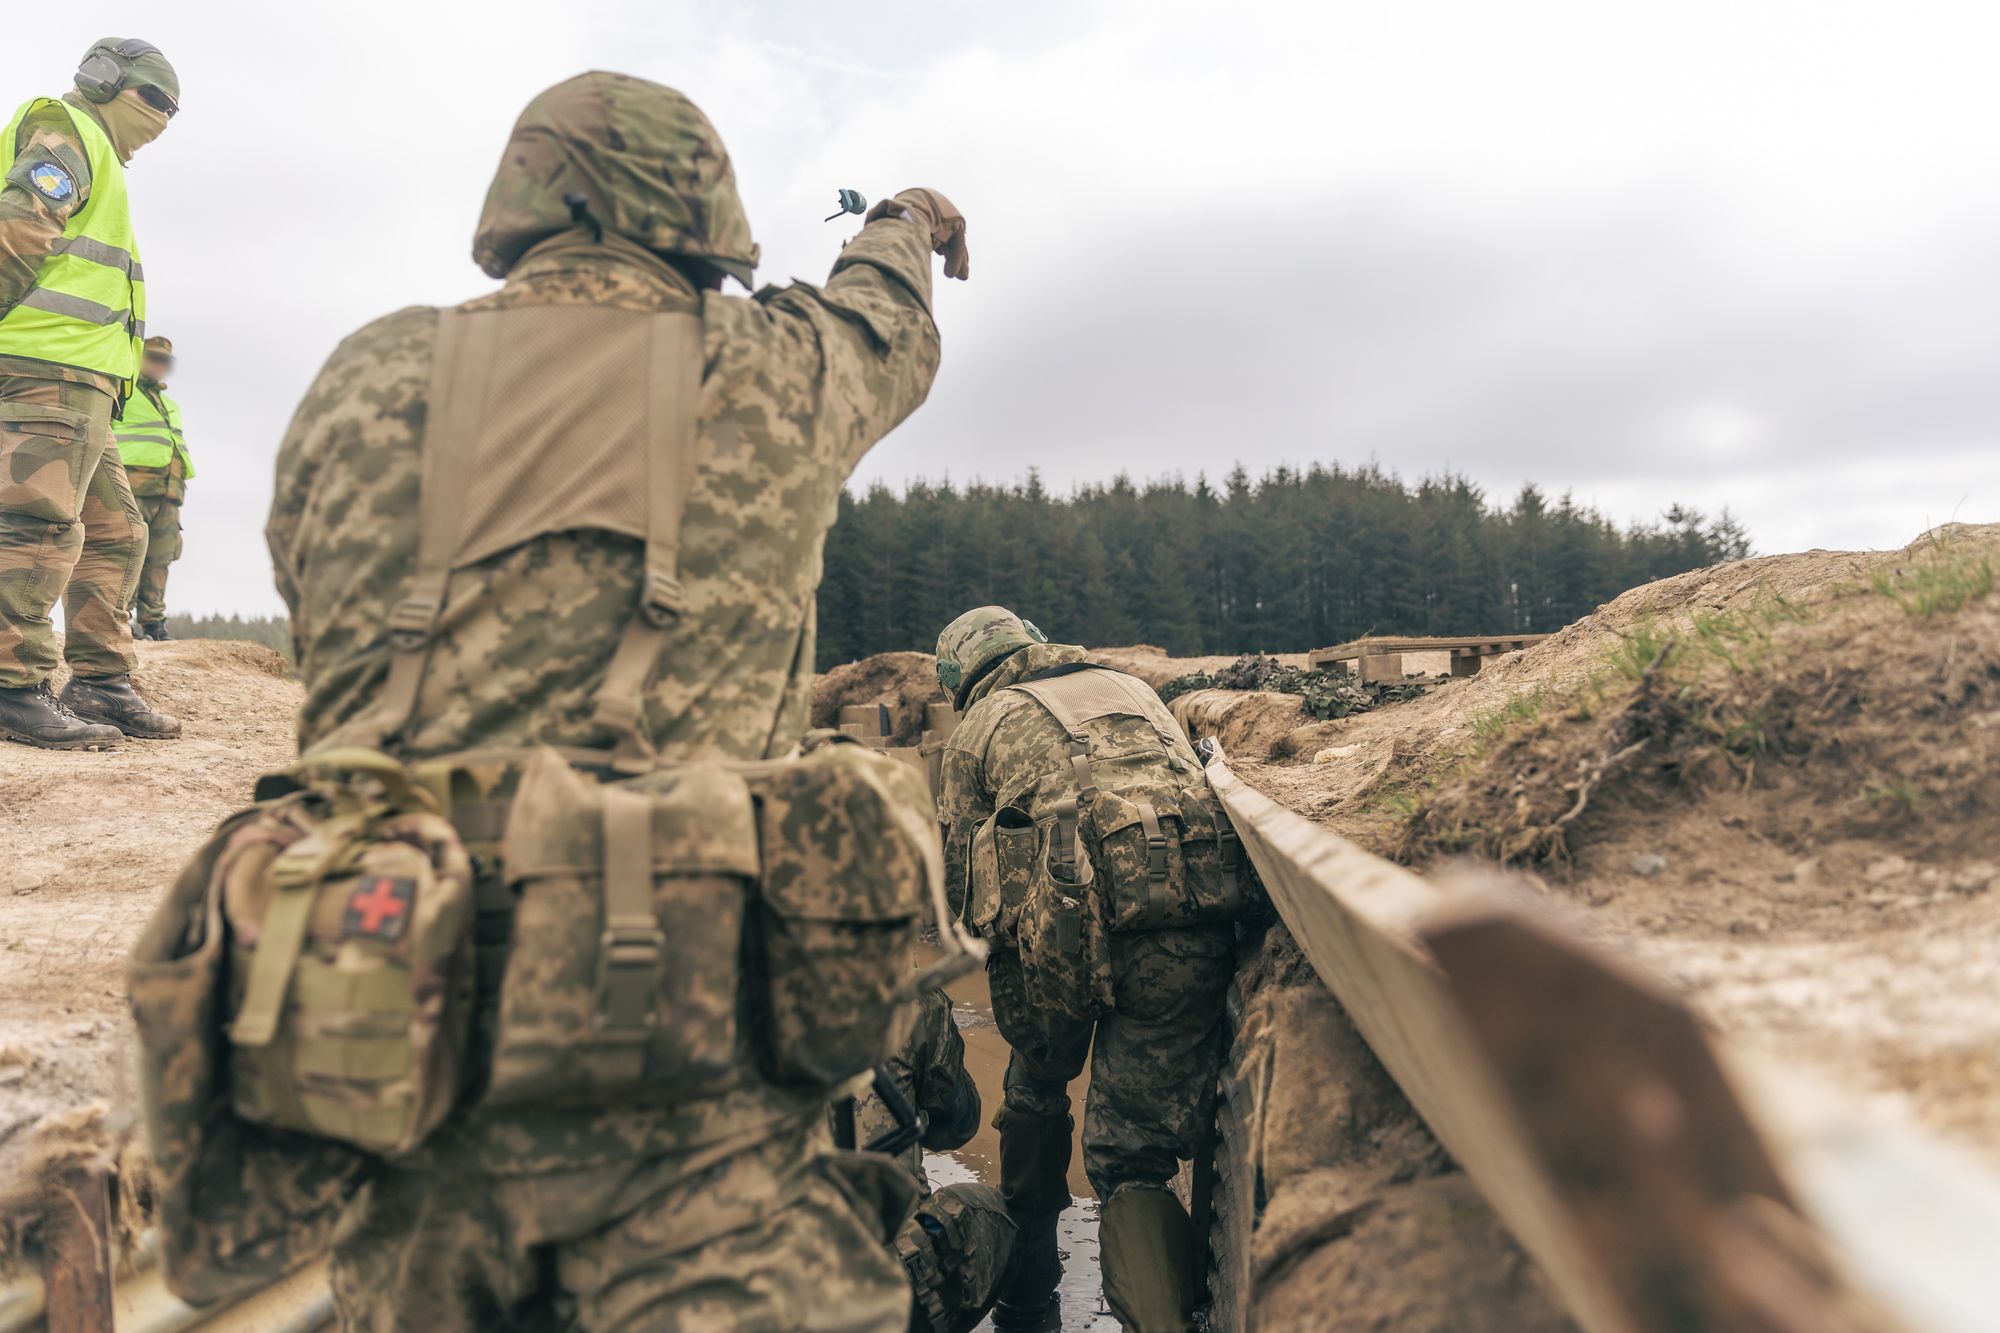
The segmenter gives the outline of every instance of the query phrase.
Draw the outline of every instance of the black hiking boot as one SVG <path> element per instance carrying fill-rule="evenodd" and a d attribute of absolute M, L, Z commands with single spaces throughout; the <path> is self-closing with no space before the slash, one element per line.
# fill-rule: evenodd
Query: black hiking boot
<path fill-rule="evenodd" d="M 169 636 L 165 622 L 141 623 L 136 637 L 151 641 L 164 642 L 169 641 Z"/>
<path fill-rule="evenodd" d="M 45 680 L 38 686 L 0 688 L 0 737 L 45 749 L 64 750 L 109 750 L 119 748 L 124 736 L 117 727 L 90 722 L 78 717 L 56 699 Z"/>
<path fill-rule="evenodd" d="M 132 685 L 129 674 L 91 679 L 73 677 L 63 690 L 60 702 L 85 721 L 108 724 L 127 736 L 144 739 L 175 739 L 182 733 L 179 719 L 152 709 Z"/>

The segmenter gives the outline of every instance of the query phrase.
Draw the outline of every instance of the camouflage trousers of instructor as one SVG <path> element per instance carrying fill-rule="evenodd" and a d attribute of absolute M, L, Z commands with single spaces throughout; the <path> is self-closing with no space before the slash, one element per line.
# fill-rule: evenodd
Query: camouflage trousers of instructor
<path fill-rule="evenodd" d="M 450 1147 L 426 1148 L 424 1170 L 385 1166 L 374 1172 L 350 1202 L 333 1236 L 331 1283 L 341 1327 L 349 1333 L 524 1333 L 550 1329 L 655 1333 L 716 1329 L 760 1333 L 903 1333 L 910 1321 L 911 1287 L 890 1240 L 911 1205 L 910 1188 L 887 1158 L 861 1164 L 833 1151 L 822 1112 L 752 1142 L 532 1174 L 500 1175 L 453 1161 Z"/>
<path fill-rule="evenodd" d="M 93 386 L 41 378 L 0 374 L 0 688 L 32 687 L 44 681 L 64 657 L 80 679 L 124 675 L 137 665 L 126 611 L 134 596 L 147 548 L 147 530 L 110 436 L 114 399 Z M 59 600 L 65 609 L 65 642 L 59 653 L 51 613 Z"/>
<path fill-rule="evenodd" d="M 1191 1221 L 1168 1189 L 1182 1159 L 1192 1158 L 1205 1134 L 1224 1048 L 1224 1004 L 1234 965 L 1234 926 L 1227 925 L 1115 933 L 1110 938 L 1114 1007 L 1093 1020 L 1042 1011 L 1028 1001 L 1020 955 L 1010 950 L 989 958 L 988 973 L 996 1027 L 1012 1049 L 999 1115 L 1002 1194 L 1019 1229 L 1017 1266 L 1001 1298 L 1012 1303 L 1046 1299 L 1061 1276 L 1055 1241 L 1056 1218 L 1069 1201 L 1067 1180 L 1072 1134 L 1068 1086 L 1091 1064 L 1082 1139 L 1085 1172 L 1101 1204 L 1100 1245 L 1106 1299 L 1125 1327 L 1147 1333 L 1188 1327 L 1193 1301 L 1194 1240 Z"/>
<path fill-rule="evenodd" d="M 148 543 L 141 573 L 137 582 L 136 607 L 138 622 L 142 625 L 159 624 L 167 619 L 166 594 L 169 568 L 182 554 L 181 504 L 164 496 L 139 496 L 137 502 L 141 519 L 148 531 Z"/>

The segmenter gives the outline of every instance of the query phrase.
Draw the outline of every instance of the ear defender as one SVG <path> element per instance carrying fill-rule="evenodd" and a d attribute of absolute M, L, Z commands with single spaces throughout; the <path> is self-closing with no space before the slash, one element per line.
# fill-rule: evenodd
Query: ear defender
<path fill-rule="evenodd" d="M 102 103 L 111 101 L 122 89 L 128 76 L 131 62 L 145 55 L 158 53 L 158 48 L 143 40 L 134 38 L 93 47 L 79 67 L 74 78 L 75 85 L 92 101 Z"/>

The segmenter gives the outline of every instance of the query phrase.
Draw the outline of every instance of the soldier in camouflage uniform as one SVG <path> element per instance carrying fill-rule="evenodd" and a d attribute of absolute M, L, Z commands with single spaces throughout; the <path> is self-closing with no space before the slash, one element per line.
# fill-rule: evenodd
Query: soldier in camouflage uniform
<path fill-rule="evenodd" d="M 703 343 L 679 537 L 678 611 L 662 631 L 634 727 L 659 758 L 737 761 L 784 755 L 806 730 L 822 547 L 844 480 L 867 450 L 924 400 L 939 362 L 929 255 L 945 253 L 947 274 L 965 276 L 964 220 L 940 194 L 913 190 L 875 207 L 822 286 L 765 287 L 749 299 L 720 294 L 725 276 L 748 285 L 757 254 L 720 137 L 682 94 L 635 78 L 593 72 L 548 89 L 522 113 L 477 226 L 473 257 L 505 286 L 462 311 L 581 306 L 700 314 Z M 824 1094 L 787 1091 L 746 1070 L 733 1091 L 683 1103 L 469 1109 L 447 1122 L 414 1154 L 374 1170 L 336 1230 L 331 1283 L 348 1329 L 630 1328 L 901 1329 L 908 1322 L 909 1285 L 885 1242 L 904 1214 L 884 1218 L 856 1177 L 833 1166 Z M 369 716 L 399 654 L 390 624 L 419 553 L 419 497 L 437 310 L 411 307 L 369 324 L 339 345 L 300 405 L 281 447 L 267 533 L 305 687 L 299 739 L 307 751 L 377 740 Z M 385 744 L 401 760 L 539 743 L 604 750 L 614 741 L 592 703 L 638 606 L 650 605 L 646 542 L 611 531 L 540 534 L 451 573 L 409 718 Z M 560 402 L 567 370 L 558 357 L 543 388 Z"/>
<path fill-rule="evenodd" d="M 148 530 L 148 541 L 134 606 L 139 638 L 166 641 L 166 591 L 169 568 L 183 553 L 181 514 L 188 482 L 196 473 L 186 442 L 179 406 L 166 392 L 165 377 L 173 372 L 174 356 L 171 340 L 153 335 L 146 339 L 136 392 L 127 399 L 113 434 L 142 518 Z"/>
<path fill-rule="evenodd" d="M 70 94 L 28 101 L 15 115 L 0 152 L 0 475 L 0 736 L 51 749 L 110 749 L 125 735 L 164 739 L 179 735 L 179 721 L 150 708 L 130 683 L 136 658 L 126 612 L 144 560 L 148 535 L 111 438 L 111 420 L 136 376 L 144 313 L 143 277 L 126 205 L 124 164 L 164 129 L 178 105 L 178 77 L 163 55 L 145 42 L 106 38 L 88 51 Z M 64 657 L 73 675 L 59 702 L 46 684 L 59 659 L 51 613 L 59 598 L 65 609 Z"/>
<path fill-rule="evenodd" d="M 1000 1193 L 991 1186 L 966 1181 L 933 1192 L 924 1168 L 923 1150 L 947 1151 L 963 1146 L 977 1131 L 981 1110 L 980 1094 L 964 1062 L 965 1046 L 954 1019 L 950 999 L 941 988 L 926 992 L 916 1026 L 901 1050 L 883 1067 L 910 1107 L 921 1115 L 922 1135 L 898 1154 L 923 1196 L 916 1213 L 900 1230 L 893 1245 L 910 1278 L 914 1296 L 910 1333 L 969 1333 L 992 1306 L 1013 1248 L 1014 1228 Z M 882 1097 L 872 1090 L 855 1099 L 855 1140 L 862 1146 L 883 1141 L 903 1126 Z"/>
<path fill-rule="evenodd" d="M 1032 994 L 1035 978 L 1004 915 L 996 927 L 977 921 L 993 939 L 988 971 L 996 1023 L 1012 1049 L 1000 1112 L 1002 1189 L 1019 1230 L 1016 1261 L 994 1314 L 997 1328 L 1041 1328 L 1050 1322 L 1061 1268 L 1056 1246 L 1056 1218 L 1070 1199 L 1066 1183 L 1073 1131 L 1067 1086 L 1092 1062 L 1083 1136 L 1086 1173 L 1102 1205 L 1101 1236 L 1105 1295 L 1124 1326 L 1149 1332 L 1191 1327 L 1195 1255 L 1191 1221 L 1167 1185 L 1205 1133 L 1224 1041 L 1223 1004 L 1234 958 L 1234 928 L 1227 921 L 1176 928 L 1113 930 L 1107 938 L 1106 976 L 1082 980 L 1105 998 L 1079 1012 L 1059 1012 Z M 1045 866 L 1057 831 L 1042 816 L 1077 799 L 1084 783 L 1160 775 L 1173 784 L 1199 782 L 1200 764 L 1179 728 L 1150 689 L 1118 673 L 1132 702 L 1102 719 L 1086 760 L 1094 775 L 1080 773 L 1071 731 L 1024 687 L 1062 677 L 1097 676 L 1081 647 L 1049 643 L 1034 626 L 1000 607 L 983 607 L 954 620 L 938 641 L 939 680 L 964 715 L 943 751 L 938 804 L 952 892 L 971 892 L 975 835 L 998 811 L 1018 808 L 1044 823 L 1030 835 Z M 1111 882 L 1111 865 L 1093 870 L 1099 888 Z"/>

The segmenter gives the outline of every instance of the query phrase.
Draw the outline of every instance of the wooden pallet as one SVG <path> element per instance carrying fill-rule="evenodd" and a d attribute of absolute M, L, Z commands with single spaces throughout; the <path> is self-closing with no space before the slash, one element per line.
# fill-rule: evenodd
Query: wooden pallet
<path fill-rule="evenodd" d="M 1363 683 L 1402 681 L 1405 677 L 1405 654 L 1449 653 L 1453 677 L 1476 675 L 1485 658 L 1528 648 L 1550 637 L 1547 633 L 1506 636 L 1454 638 L 1450 637 L 1366 637 L 1308 653 L 1309 664 L 1316 669 L 1338 668 L 1357 675 Z"/>

